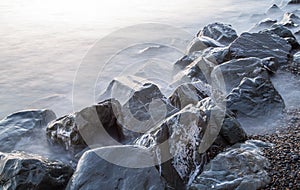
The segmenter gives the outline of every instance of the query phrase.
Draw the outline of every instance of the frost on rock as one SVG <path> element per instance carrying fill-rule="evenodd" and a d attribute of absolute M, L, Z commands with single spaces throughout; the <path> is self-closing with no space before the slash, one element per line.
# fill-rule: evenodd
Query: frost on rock
<path fill-rule="evenodd" d="M 209 164 L 205 166 L 204 171 L 199 175 L 197 177 L 189 187 L 189 189 L 223 189 L 250 190 L 262 188 L 268 184 L 270 180 L 266 168 L 269 167 L 269 161 L 264 156 L 260 148 L 272 145 L 259 141 L 250 140 L 242 144 L 237 144 L 235 145 L 225 152 L 221 153 L 214 158 Z"/>

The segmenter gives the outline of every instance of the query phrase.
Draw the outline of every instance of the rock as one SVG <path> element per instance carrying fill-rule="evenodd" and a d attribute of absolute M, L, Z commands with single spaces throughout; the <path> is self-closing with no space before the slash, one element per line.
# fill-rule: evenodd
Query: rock
<path fill-rule="evenodd" d="M 266 13 L 269 15 L 270 15 L 274 17 L 274 15 L 277 15 L 282 13 L 283 11 L 275 4 L 273 4 L 267 11 Z"/>
<path fill-rule="evenodd" d="M 288 3 L 288 5 L 299 4 L 300 4 L 300 1 L 298 0 L 290 0 Z"/>
<path fill-rule="evenodd" d="M 194 52 L 188 55 L 185 55 L 177 61 L 175 62 L 174 67 L 175 67 L 174 70 L 179 71 L 180 71 L 189 65 L 198 58 L 202 55 L 202 52 Z"/>
<path fill-rule="evenodd" d="M 197 36 L 199 37 L 206 36 L 211 38 L 221 43 L 221 44 L 228 45 L 238 37 L 236 32 L 232 27 L 231 25 L 221 23 L 215 22 L 217 23 L 213 23 L 206 26 L 200 31 L 199 32 Z"/>
<path fill-rule="evenodd" d="M 282 98 L 274 87 L 270 80 L 261 77 L 251 78 L 245 78 L 241 82 L 238 87 L 234 88 L 230 94 L 226 98 L 227 104 L 227 108 L 242 117 L 249 117 L 255 119 L 253 120 L 258 120 L 258 118 L 267 118 L 278 114 L 282 112 L 285 106 Z"/>
<path fill-rule="evenodd" d="M 270 182 L 270 178 L 266 170 L 270 164 L 267 158 L 263 154 L 258 143 L 264 143 L 259 141 L 248 141 L 243 144 L 239 144 L 234 146 L 225 152 L 218 155 L 205 167 L 203 172 L 197 176 L 193 183 L 187 188 L 191 190 L 204 189 L 225 189 L 248 190 L 259 189 L 264 187 Z"/>
<path fill-rule="evenodd" d="M 97 189 L 101 188 L 106 189 L 114 189 L 118 190 L 129 189 L 136 190 L 145 189 L 145 190 L 149 189 L 158 190 L 167 188 L 165 181 L 160 175 L 154 164 L 154 158 L 152 154 L 143 148 L 135 146 L 116 146 L 112 147 L 107 147 L 95 149 L 85 152 L 79 161 L 77 168 L 68 185 L 66 190 L 82 190 Z M 138 168 L 142 164 L 150 165 L 148 167 Z M 119 166 L 117 163 L 123 164 Z"/>
<path fill-rule="evenodd" d="M 276 25 L 271 28 L 267 30 L 261 31 L 261 33 L 270 34 L 270 35 L 274 35 L 274 34 L 279 36 L 287 40 L 290 45 L 291 45 L 293 49 L 296 49 L 300 47 L 299 42 L 298 44 L 297 40 L 293 34 L 289 29 L 282 25 Z"/>
<path fill-rule="evenodd" d="M 201 55 L 207 59 L 207 60 L 216 64 L 217 65 L 223 63 L 225 60 L 226 55 L 227 55 L 229 50 L 228 49 L 227 47 L 219 47 L 215 48 L 208 48 L 202 52 L 204 53 Z"/>
<path fill-rule="evenodd" d="M 300 19 L 296 14 L 292 13 L 285 13 L 282 19 L 279 23 L 280 24 L 289 28 L 293 28 L 298 27 L 300 23 Z"/>
<path fill-rule="evenodd" d="M 115 144 L 119 144 L 116 142 L 122 142 L 126 140 L 124 136 L 122 127 L 119 123 L 119 111 L 120 107 L 119 103 L 115 99 L 111 99 L 90 107 L 88 107 L 80 111 L 60 118 L 50 123 L 47 128 L 47 134 L 52 143 L 57 143 L 62 144 L 67 150 L 71 149 L 73 151 L 80 150 L 84 149 L 87 145 L 92 146 L 92 145 L 105 146 Z"/>
<path fill-rule="evenodd" d="M 0 186 L 4 189 L 31 189 L 42 190 L 51 189 L 64 190 L 74 170 L 69 166 L 57 161 L 50 161 L 44 158 L 34 155 L 26 154 L 22 152 L 15 152 L 13 153 L 0 153 Z"/>
<path fill-rule="evenodd" d="M 294 54 L 293 57 L 293 63 L 297 63 L 295 64 L 300 65 L 300 52 L 298 52 Z"/>
<path fill-rule="evenodd" d="M 179 86 L 169 98 L 170 101 L 173 106 L 179 109 L 181 109 L 190 104 L 197 105 L 198 102 L 203 99 L 210 96 L 211 92 L 211 87 L 207 84 L 204 83 L 200 81 L 196 82 L 188 83 L 186 83 Z"/>
<path fill-rule="evenodd" d="M 195 37 L 188 46 L 187 49 L 187 54 L 190 54 L 196 51 L 200 51 L 210 47 L 222 47 L 223 45 L 211 38 L 204 36 L 200 37 Z"/>
<path fill-rule="evenodd" d="M 222 83 L 219 84 L 221 85 L 225 85 L 226 92 L 224 93 L 229 93 L 233 88 L 238 86 L 243 78 L 246 77 L 250 77 L 263 76 L 267 78 L 268 77 L 268 73 L 264 67 L 263 60 L 256 58 L 244 58 L 242 59 L 234 59 L 230 61 L 224 63 L 215 67 L 211 75 L 216 76 L 220 75 L 217 73 L 219 73 L 223 75 L 219 77 L 219 79 Z M 221 86 L 217 89 L 225 89 L 223 88 L 225 87 Z"/>
<path fill-rule="evenodd" d="M 49 110 L 24 110 L 26 111 L 22 111 L 14 113 L 8 116 L 2 120 L 0 122 L 0 142 L 1 144 L 0 151 L 5 152 L 10 152 L 14 149 L 16 144 L 24 137 L 29 137 L 35 129 L 36 130 L 41 130 L 50 122 L 56 118 L 55 114 L 53 111 Z"/>
<path fill-rule="evenodd" d="M 277 20 L 273 20 L 269 18 L 265 18 L 267 19 L 264 19 L 254 26 L 250 31 L 253 32 L 257 32 L 267 29 L 271 28 L 276 22 L 277 24 Z"/>
<path fill-rule="evenodd" d="M 247 137 L 246 133 L 245 132 L 241 126 L 241 125 L 235 118 L 231 117 L 227 117 L 226 119 L 225 117 L 220 133 L 220 135 L 232 145 L 236 143 L 244 141 Z"/>
<path fill-rule="evenodd" d="M 287 41 L 280 37 L 266 34 L 256 33 L 251 34 L 249 33 L 244 33 L 234 41 L 229 47 L 229 52 L 227 56 L 227 60 L 242 58 L 252 57 L 263 58 L 272 57 L 276 58 L 280 65 L 284 65 L 288 64 L 289 58 L 292 56 L 290 55 L 291 47 Z"/>

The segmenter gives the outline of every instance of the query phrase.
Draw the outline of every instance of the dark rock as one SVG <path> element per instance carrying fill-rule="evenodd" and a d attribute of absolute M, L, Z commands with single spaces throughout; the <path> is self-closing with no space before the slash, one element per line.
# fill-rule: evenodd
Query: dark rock
<path fill-rule="evenodd" d="M 45 127 L 46 127 L 48 123 L 55 119 L 56 117 L 53 111 L 49 110 L 28 110 L 26 111 L 22 111 L 14 113 L 8 116 L 2 120 L 0 122 L 0 151 L 5 152 L 10 152 L 15 149 L 14 148 L 17 143 L 24 137 L 29 137 L 35 129 L 36 130 L 42 130 L 44 126 Z"/>
<path fill-rule="evenodd" d="M 240 37 L 235 40 L 229 47 L 229 52 L 227 58 L 228 60 L 240 58 L 254 57 L 261 58 L 272 57 L 276 58 L 279 64 L 283 65 L 287 64 L 291 56 L 290 54 L 291 48 L 287 41 L 280 37 L 266 34 L 256 33 L 251 34 L 249 33 L 243 33 Z"/>
<path fill-rule="evenodd" d="M 172 105 L 179 109 L 181 109 L 190 104 L 196 105 L 199 101 L 205 98 L 210 96 L 211 91 L 211 87 L 207 84 L 204 83 L 200 81 L 196 82 L 188 83 L 186 83 L 179 86 L 173 93 L 169 98 Z"/>
<path fill-rule="evenodd" d="M 47 134 L 51 141 L 51 142 L 58 143 L 64 145 L 67 150 L 71 149 L 73 151 L 84 149 L 88 144 L 89 146 L 96 145 L 108 145 L 117 144 L 116 141 L 121 142 L 126 140 L 123 133 L 122 127 L 119 123 L 118 118 L 120 121 L 119 115 L 120 104 L 115 100 L 113 99 L 102 102 L 97 105 L 92 106 L 84 109 L 79 112 L 62 117 L 54 121 L 48 125 L 47 130 Z"/>
<path fill-rule="evenodd" d="M 293 49 L 296 49 L 300 47 L 299 42 L 298 44 L 297 40 L 291 31 L 286 27 L 282 25 L 275 25 L 270 29 L 262 31 L 260 32 L 263 33 L 272 35 L 274 34 L 279 36 L 287 40 L 290 45 L 291 45 Z"/>
<path fill-rule="evenodd" d="M 209 48 L 203 51 L 203 52 L 202 56 L 206 58 L 207 60 L 216 64 L 216 65 L 219 64 L 223 63 L 225 60 L 226 55 L 227 55 L 229 50 L 228 49 L 227 47 L 219 47 L 217 48 Z"/>
<path fill-rule="evenodd" d="M 292 0 L 288 2 L 288 5 L 296 4 L 300 4 L 300 1 L 298 0 Z"/>
<path fill-rule="evenodd" d="M 211 75 L 215 75 L 217 76 L 222 75 L 220 79 L 219 80 L 224 83 L 220 83 L 220 85 L 223 85 L 218 88 L 220 89 L 224 89 L 224 85 L 226 90 L 225 94 L 226 93 L 229 93 L 233 88 L 238 86 L 243 78 L 246 77 L 250 77 L 263 76 L 267 78 L 268 77 L 268 73 L 264 67 L 262 60 L 257 58 L 246 58 L 242 59 L 235 59 L 224 63 L 215 67 Z"/>
<path fill-rule="evenodd" d="M 264 143 L 259 141 L 248 141 L 243 144 L 239 144 L 234 146 L 225 152 L 218 155 L 205 167 L 203 172 L 198 176 L 188 188 L 188 189 L 192 190 L 209 189 L 225 189 L 248 190 L 259 189 L 266 186 L 270 182 L 270 178 L 266 170 L 270 164 L 268 160 L 264 155 L 257 143 Z"/>
<path fill-rule="evenodd" d="M 154 166 L 154 156 L 146 149 L 135 146 L 115 146 L 111 147 L 107 147 L 95 149 L 85 152 L 81 158 L 74 174 L 69 182 L 67 189 L 70 190 L 86 190 L 103 188 L 101 189 L 114 189 L 118 190 L 129 189 L 136 190 L 145 189 L 145 190 L 149 189 L 158 190 L 167 188 L 165 181 L 160 175 L 158 171 Z"/>
<path fill-rule="evenodd" d="M 278 23 L 289 28 L 293 28 L 298 27 L 300 23 L 300 19 L 296 14 L 292 13 L 285 13 L 282 20 Z"/>
<path fill-rule="evenodd" d="M 50 189 L 64 190 L 74 170 L 69 166 L 57 161 L 50 161 L 44 158 L 34 155 L 27 154 L 20 152 L 15 152 L 13 153 L 0 153 L 0 183 L 1 189 L 26 189 L 45 190 Z"/>
<path fill-rule="evenodd" d="M 234 88 L 230 94 L 226 97 L 227 101 L 227 108 L 242 117 L 244 116 L 256 119 L 260 118 L 268 118 L 268 116 L 276 115 L 282 112 L 285 106 L 282 98 L 276 90 L 270 80 L 261 77 L 251 78 L 247 78 L 245 77 L 237 88 Z"/>
<path fill-rule="evenodd" d="M 266 19 L 264 19 L 254 26 L 250 31 L 253 32 L 257 32 L 267 29 L 271 28 L 276 22 L 277 24 L 277 20 L 273 20 L 268 18 Z"/>
<path fill-rule="evenodd" d="M 200 58 L 198 57 L 202 55 L 202 53 L 200 52 L 194 52 L 188 55 L 185 55 L 177 61 L 176 62 L 174 65 L 175 69 L 176 70 L 178 71 L 183 69 L 189 65 L 198 58 Z"/>
<path fill-rule="evenodd" d="M 188 46 L 187 49 L 187 54 L 190 54 L 196 51 L 200 51 L 210 47 L 222 47 L 223 45 L 211 38 L 204 36 L 200 37 L 195 37 Z"/>
<path fill-rule="evenodd" d="M 232 117 L 227 117 L 229 118 L 225 118 L 220 132 L 220 135 L 232 145 L 236 143 L 244 141 L 247 137 L 246 133 L 245 132 L 241 126 L 241 125 L 236 119 Z"/>
<path fill-rule="evenodd" d="M 217 23 L 213 23 L 206 26 L 200 31 L 199 32 L 197 36 L 199 37 L 204 36 L 210 37 L 211 38 L 221 43 L 221 44 L 228 45 L 238 37 L 236 31 L 233 29 L 231 25 L 223 24 L 224 23 L 219 23 L 215 22 Z"/>

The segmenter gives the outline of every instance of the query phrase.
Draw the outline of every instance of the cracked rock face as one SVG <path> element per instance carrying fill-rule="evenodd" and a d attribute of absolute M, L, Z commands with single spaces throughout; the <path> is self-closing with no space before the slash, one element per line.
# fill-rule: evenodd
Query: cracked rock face
<path fill-rule="evenodd" d="M 277 60 L 280 65 L 287 65 L 291 57 L 290 50 L 291 52 L 291 45 L 284 39 L 278 36 L 271 35 L 258 33 L 242 33 L 233 43 L 229 45 L 229 52 L 227 56 L 227 60 L 242 58 L 256 57 L 261 59 L 269 57 L 273 57 Z"/>
<path fill-rule="evenodd" d="M 257 189 L 261 188 L 265 186 L 270 182 L 270 178 L 265 168 L 269 167 L 269 161 L 264 156 L 260 148 L 260 147 L 265 146 L 271 146 L 261 141 L 255 141 L 251 140 L 246 142 L 243 144 L 237 144 L 232 147 L 228 150 L 218 155 L 206 165 L 203 172 L 197 176 L 188 189 L 193 190 L 212 189 L 225 190 L 229 189 L 242 190 L 248 190 Z"/>
<path fill-rule="evenodd" d="M 51 189 L 64 190 L 74 170 L 69 166 L 57 161 L 50 161 L 44 158 L 40 157 L 36 155 L 27 154 L 22 152 L 15 152 L 11 153 L 0 153 L 0 186 L 4 189 L 33 189 L 40 190 Z"/>
<path fill-rule="evenodd" d="M 207 25 L 198 33 L 198 37 L 205 36 L 209 37 L 219 42 L 224 45 L 228 45 L 238 37 L 236 32 L 231 26 L 231 25 L 220 23 L 216 23 L 218 22 Z"/>

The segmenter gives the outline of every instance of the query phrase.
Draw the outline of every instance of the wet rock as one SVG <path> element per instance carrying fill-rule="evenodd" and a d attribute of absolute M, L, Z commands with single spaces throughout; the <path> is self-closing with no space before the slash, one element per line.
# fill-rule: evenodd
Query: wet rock
<path fill-rule="evenodd" d="M 188 55 L 185 55 L 177 61 L 175 62 L 174 66 L 176 71 L 182 70 L 183 69 L 189 65 L 198 58 L 202 55 L 202 52 L 194 52 Z"/>
<path fill-rule="evenodd" d="M 200 31 L 199 32 L 197 36 L 199 37 L 206 36 L 211 38 L 221 43 L 221 44 L 228 45 L 238 37 L 236 32 L 232 27 L 231 25 L 221 23 L 215 22 L 217 23 L 213 23 L 206 26 Z"/>
<path fill-rule="evenodd" d="M 292 0 L 288 2 L 288 5 L 299 4 L 300 4 L 300 1 L 298 0 Z"/>
<path fill-rule="evenodd" d="M 274 17 L 274 15 L 282 14 L 283 11 L 275 4 L 273 4 L 267 11 L 266 13 L 269 15 Z"/>
<path fill-rule="evenodd" d="M 263 146 L 268 146 L 267 144 L 262 142 L 258 141 L 248 141 L 243 144 L 238 144 L 234 146 L 225 152 L 219 154 L 205 167 L 203 172 L 199 175 L 197 177 L 189 187 L 190 190 L 205 189 L 225 189 L 248 190 L 259 189 L 266 186 L 270 182 L 270 178 L 266 170 L 270 166 L 269 162 L 266 157 L 264 157 L 263 153 L 260 148 L 260 144 L 266 144 Z"/>
<path fill-rule="evenodd" d="M 0 183 L 1 189 L 29 189 L 42 190 L 50 189 L 64 190 L 74 170 L 69 166 L 57 161 L 50 161 L 44 158 L 34 155 L 26 154 L 22 152 L 15 152 L 13 153 L 0 153 Z"/>
<path fill-rule="evenodd" d="M 41 130 L 50 122 L 56 118 L 56 117 L 53 111 L 49 110 L 25 110 L 27 111 L 22 111 L 14 113 L 8 116 L 2 120 L 0 122 L 0 151 L 5 152 L 10 152 L 15 149 L 14 148 L 17 143 L 24 137 L 29 137 L 35 129 L 36 130 Z"/>
<path fill-rule="evenodd" d="M 219 47 L 215 48 L 209 48 L 203 51 L 203 52 L 202 56 L 206 58 L 207 60 L 216 64 L 217 65 L 223 63 L 225 60 L 226 55 L 227 55 L 229 50 L 228 49 L 227 47 Z"/>
<path fill-rule="evenodd" d="M 293 57 L 293 63 L 295 63 L 299 65 L 300 65 L 300 52 L 298 52 L 294 54 Z"/>
<path fill-rule="evenodd" d="M 232 145 L 236 143 L 244 141 L 247 137 L 247 136 L 241 125 L 236 119 L 236 118 L 231 117 L 227 117 L 226 119 L 225 117 L 220 133 L 220 135 Z"/>
<path fill-rule="evenodd" d="M 211 92 L 211 88 L 209 85 L 204 83 L 200 81 L 197 82 L 187 83 L 186 83 L 179 86 L 169 98 L 172 105 L 179 109 L 181 109 L 190 104 L 196 105 L 199 101 L 205 98 L 210 96 Z"/>
<path fill-rule="evenodd" d="M 210 37 L 203 36 L 201 37 L 195 37 L 188 46 L 187 49 L 187 54 L 190 54 L 196 51 L 200 51 L 210 47 L 219 47 L 224 46 Z"/>
<path fill-rule="evenodd" d="M 277 24 L 277 20 L 272 20 L 274 19 L 266 18 L 268 19 L 264 19 L 254 26 L 250 31 L 253 32 L 257 32 L 267 29 L 271 28 L 276 22 Z"/>
<path fill-rule="evenodd" d="M 219 89 L 223 89 L 225 84 L 226 93 L 229 93 L 233 88 L 238 86 L 243 78 L 246 77 L 250 77 L 263 76 L 267 78 L 268 77 L 268 73 L 264 67 L 263 60 L 256 58 L 245 58 L 241 59 L 235 59 L 224 63 L 215 67 L 211 75 L 216 75 L 217 77 L 219 72 L 222 75 L 218 79 L 223 83 L 220 83 L 220 85 L 224 85 L 219 87 Z M 266 65 L 268 61 L 266 59 Z"/>
<path fill-rule="evenodd" d="M 238 87 L 233 89 L 231 93 L 226 97 L 227 104 L 227 108 L 232 111 L 238 114 L 238 116 L 245 117 L 255 118 L 256 121 L 259 118 L 268 118 L 268 116 L 276 115 L 282 112 L 285 106 L 282 98 L 276 90 L 270 80 L 261 77 L 251 78 L 245 78 L 241 82 Z"/>
<path fill-rule="evenodd" d="M 289 29 L 282 25 L 276 25 L 271 28 L 267 30 L 261 31 L 261 33 L 270 34 L 270 35 L 274 35 L 274 34 L 279 36 L 287 40 L 290 45 L 291 45 L 293 49 L 296 49 L 300 47 L 300 46 L 297 40 L 293 34 Z"/>
<path fill-rule="evenodd" d="M 113 99 L 102 102 L 97 105 L 92 106 L 84 109 L 80 111 L 60 118 L 50 123 L 47 128 L 47 134 L 52 143 L 57 143 L 62 144 L 67 150 L 71 149 L 73 151 L 80 150 L 84 149 L 88 144 L 90 146 L 95 145 L 104 146 L 106 145 L 117 144 L 117 142 L 122 142 L 126 139 L 123 133 L 122 126 L 118 123 L 119 115 L 120 104 L 115 100 Z"/>
<path fill-rule="evenodd" d="M 298 27 L 300 23 L 300 19 L 296 14 L 292 13 L 285 13 L 282 20 L 278 23 L 289 28 L 293 28 Z"/>
<path fill-rule="evenodd" d="M 106 189 L 114 189 L 118 190 L 127 189 L 138 190 L 143 189 L 147 190 L 148 189 L 158 190 L 168 188 L 164 180 L 160 175 L 158 171 L 154 166 L 154 157 L 150 152 L 143 148 L 135 146 L 114 146 L 112 147 L 107 147 L 95 149 L 85 152 L 81 158 L 74 174 L 69 182 L 67 189 L 70 190 L 82 190 L 97 189 L 101 188 Z M 138 168 L 142 166 L 143 164 L 145 168 Z"/>
<path fill-rule="evenodd" d="M 263 58 L 272 57 L 276 58 L 279 64 L 282 65 L 288 64 L 289 58 L 290 60 L 291 54 L 290 56 L 291 47 L 286 40 L 280 37 L 266 34 L 256 33 L 251 34 L 249 33 L 244 33 L 234 41 L 229 47 L 229 52 L 227 56 L 228 60 L 234 59 L 252 57 Z"/>

